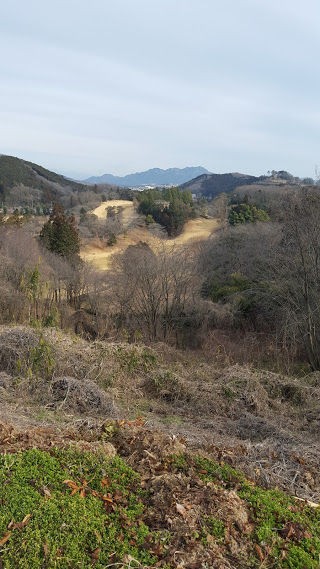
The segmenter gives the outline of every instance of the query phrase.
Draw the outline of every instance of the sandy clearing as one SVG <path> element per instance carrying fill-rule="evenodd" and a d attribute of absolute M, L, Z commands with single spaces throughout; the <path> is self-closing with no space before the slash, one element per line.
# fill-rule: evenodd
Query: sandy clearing
<path fill-rule="evenodd" d="M 182 233 L 174 239 L 160 239 L 156 237 L 144 227 L 136 227 L 131 229 L 125 234 L 118 238 L 116 245 L 109 247 L 98 241 L 93 241 L 87 244 L 82 248 L 81 255 L 84 260 L 92 263 L 94 267 L 100 270 L 109 270 L 111 263 L 111 259 L 113 255 L 123 252 L 130 245 L 135 245 L 142 241 L 147 243 L 152 247 L 156 247 L 160 242 L 166 246 L 179 245 L 196 242 L 207 239 L 211 234 L 219 228 L 219 220 L 212 218 L 199 218 L 187 222 Z M 91 212 L 96 215 L 101 219 L 106 218 L 106 207 L 122 207 L 122 219 L 125 227 L 127 227 L 134 221 L 142 218 L 136 212 L 134 208 L 133 202 L 126 200 L 111 200 L 102 204 Z"/>
<path fill-rule="evenodd" d="M 100 218 L 105 218 L 106 216 L 106 209 L 109 207 L 118 207 L 129 208 L 133 209 L 133 202 L 128 200 L 110 200 L 103 202 L 101 205 L 94 209 L 91 213 L 96 215 Z"/>
<path fill-rule="evenodd" d="M 182 244 L 187 242 L 191 240 L 195 241 L 207 239 L 213 231 L 217 230 L 220 225 L 218 220 L 213 218 L 206 219 L 204 218 L 200 218 L 188 221 L 185 225 L 183 232 L 175 238 L 168 241 L 177 244 Z"/>
<path fill-rule="evenodd" d="M 144 228 L 135 228 L 117 238 L 117 243 L 113 246 L 105 246 L 104 244 L 97 241 L 93 241 L 84 246 L 81 251 L 81 257 L 85 260 L 92 263 L 95 268 L 102 270 L 109 270 L 112 256 L 124 252 L 129 245 L 135 245 L 142 241 L 147 243 L 151 246 L 155 246 L 160 240 L 154 237 Z"/>
<path fill-rule="evenodd" d="M 126 228 L 134 221 L 140 218 L 139 214 L 135 210 L 133 202 L 128 200 L 110 200 L 105 202 L 104 202 L 99 206 L 92 211 L 91 213 L 95 215 L 100 219 L 105 219 L 107 214 L 107 208 L 109 207 L 122 208 L 121 220 L 125 227 Z"/>

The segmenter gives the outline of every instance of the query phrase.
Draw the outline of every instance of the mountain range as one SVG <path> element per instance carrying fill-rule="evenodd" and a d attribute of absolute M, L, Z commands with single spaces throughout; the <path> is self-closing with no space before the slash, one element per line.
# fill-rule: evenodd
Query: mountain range
<path fill-rule="evenodd" d="M 198 167 L 172 168 L 166 169 L 154 168 L 146 171 L 129 174 L 122 177 L 111 175 L 113 174 L 104 174 L 100 176 L 91 176 L 82 182 L 86 184 L 111 184 L 123 187 L 157 186 L 172 185 L 180 185 L 204 174 L 209 174 L 209 171 L 203 167 L 199 166 Z"/>
<path fill-rule="evenodd" d="M 284 171 L 272 172 L 272 176 L 254 176 L 237 172 L 218 174 L 210 173 L 204 167 L 171 168 L 167 170 L 156 168 L 134 174 L 130 174 L 121 178 L 107 174 L 98 178 L 92 177 L 82 182 L 76 182 L 31 162 L 11 156 L 0 155 L 0 202 L 9 207 L 27 206 L 34 204 L 49 205 L 55 202 L 59 202 L 67 208 L 72 208 L 78 206 L 94 207 L 96 202 L 103 199 L 132 199 L 132 189 L 148 186 L 168 186 L 173 185 L 189 190 L 193 194 L 211 199 L 222 193 L 232 193 L 241 187 L 245 188 L 258 186 L 261 190 L 277 192 L 285 186 L 295 190 L 299 184 L 313 184 L 313 180 L 296 178 Z"/>

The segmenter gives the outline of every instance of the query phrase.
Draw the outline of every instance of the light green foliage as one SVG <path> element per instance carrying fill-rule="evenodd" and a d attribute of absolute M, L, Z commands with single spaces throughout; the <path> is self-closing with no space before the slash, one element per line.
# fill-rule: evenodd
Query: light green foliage
<path fill-rule="evenodd" d="M 60 321 L 59 312 L 57 308 L 58 307 L 53 306 L 47 316 L 43 318 L 43 322 L 42 322 L 44 327 L 56 327 L 58 326 Z"/>
<path fill-rule="evenodd" d="M 204 516 L 203 521 L 203 526 L 204 534 L 209 534 L 214 537 L 217 542 L 221 542 L 224 540 L 225 534 L 225 527 L 223 522 L 219 519 L 213 516 Z"/>
<path fill-rule="evenodd" d="M 200 476 L 203 480 L 208 481 L 219 481 L 223 483 L 226 487 L 233 487 L 236 485 L 245 481 L 244 475 L 239 471 L 227 464 L 220 464 L 201 456 L 196 456 L 194 460 L 194 465 L 196 469 L 200 472 Z"/>
<path fill-rule="evenodd" d="M 130 556 L 143 566 L 169 567 L 162 556 L 160 561 L 152 551 L 169 551 L 175 537 L 170 531 L 163 529 L 151 532 L 144 522 L 145 502 L 149 496 L 141 488 L 140 477 L 119 456 L 111 459 L 102 454 L 86 452 L 74 449 L 53 449 L 49 453 L 34 449 L 11 455 L 0 455 L 0 557 L 3 569 L 72 569 L 76 567 L 102 569 L 108 566 L 124 564 L 125 556 Z M 263 563 L 266 569 L 318 569 L 320 550 L 320 512 L 294 500 L 280 491 L 262 489 L 249 482 L 242 473 L 227 464 L 219 463 L 202 456 L 179 454 L 165 459 L 164 465 L 167 471 L 179 472 L 195 481 L 199 479 L 223 490 L 222 496 L 228 501 L 228 489 L 236 491 L 248 513 L 252 530 L 245 537 L 248 552 L 247 567 L 258 569 L 262 566 L 258 551 L 266 553 Z M 211 549 L 213 542 L 228 552 L 227 532 L 230 520 L 219 517 L 219 509 L 214 513 L 204 513 L 192 534 L 192 539 Z"/>
<path fill-rule="evenodd" d="M 22 276 L 21 283 L 21 287 L 26 293 L 29 299 L 35 301 L 40 293 L 40 283 L 41 285 L 40 271 L 38 266 L 35 267 Z"/>
<path fill-rule="evenodd" d="M 272 549 L 271 555 L 275 561 L 279 559 L 281 551 L 286 543 L 286 554 L 278 566 L 293 569 L 315 569 L 319 567 L 320 549 L 320 511 L 306 506 L 302 506 L 279 490 L 266 490 L 248 485 L 244 485 L 239 494 L 250 506 L 253 518 L 256 524 L 255 533 L 258 543 L 268 544 Z M 293 540 L 285 540 L 291 528 L 295 536 Z"/>
<path fill-rule="evenodd" d="M 22 528 L 13 528 L 9 539 L 1 548 L 1 557 L 4 569 L 39 569 L 43 567 L 62 569 L 78 567 L 91 567 L 93 562 L 92 554 L 96 551 L 95 568 L 101 569 L 110 563 L 120 563 L 126 553 L 144 565 L 152 566 L 157 560 L 144 545 L 150 531 L 141 519 L 144 507 L 140 497 L 139 476 L 119 458 L 109 459 L 101 455 L 71 450 L 53 450 L 52 455 L 38 450 L 31 450 L 8 457 L 4 455 L 0 456 L 0 498 L 2 506 L 0 513 L 0 539 L 10 528 L 10 522 L 21 522 L 27 515 L 32 516 Z M 66 482 L 71 480 L 80 488 L 87 484 L 84 497 L 77 491 L 72 495 L 71 489 Z M 105 503 L 100 497 L 107 492 L 111 502 Z"/>
<path fill-rule="evenodd" d="M 153 219 L 152 215 L 148 214 L 147 216 L 146 214 L 146 218 L 145 221 L 146 225 L 149 225 L 154 223 L 154 219 Z"/>

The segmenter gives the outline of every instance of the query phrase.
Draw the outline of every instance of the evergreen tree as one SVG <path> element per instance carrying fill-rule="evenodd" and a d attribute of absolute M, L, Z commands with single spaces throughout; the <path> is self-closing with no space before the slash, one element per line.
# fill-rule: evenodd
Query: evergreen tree
<path fill-rule="evenodd" d="M 46 248 L 53 252 L 74 262 L 79 261 L 80 245 L 80 240 L 74 217 L 73 215 L 67 216 L 62 206 L 55 204 L 48 220 L 44 225 L 40 233 L 40 239 Z"/>

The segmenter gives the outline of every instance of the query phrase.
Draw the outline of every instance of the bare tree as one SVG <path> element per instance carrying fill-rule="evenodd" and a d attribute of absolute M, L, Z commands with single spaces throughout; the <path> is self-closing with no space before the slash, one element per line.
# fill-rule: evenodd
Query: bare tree
<path fill-rule="evenodd" d="M 184 249 L 169 249 L 164 245 L 159 243 L 158 249 L 152 250 L 145 242 L 138 245 L 128 247 L 124 254 L 116 258 L 114 264 L 115 273 L 113 283 L 113 293 L 118 307 L 120 319 L 123 326 L 132 327 L 138 327 L 140 331 L 146 329 L 148 340 L 166 339 L 171 330 L 177 327 L 194 295 L 194 262 L 192 256 Z"/>
<path fill-rule="evenodd" d="M 312 369 L 320 369 L 320 234 L 319 230 L 320 212 L 320 195 L 314 191 L 305 191 L 300 196 L 293 199 L 287 204 L 283 229 L 283 237 L 278 252 L 278 261 L 275 266 L 274 291 L 278 301 L 283 310 L 286 317 L 286 323 L 291 335 L 297 335 L 305 350 Z"/>

